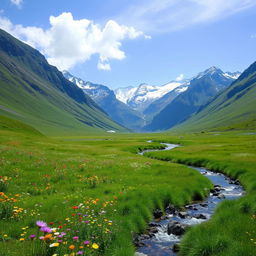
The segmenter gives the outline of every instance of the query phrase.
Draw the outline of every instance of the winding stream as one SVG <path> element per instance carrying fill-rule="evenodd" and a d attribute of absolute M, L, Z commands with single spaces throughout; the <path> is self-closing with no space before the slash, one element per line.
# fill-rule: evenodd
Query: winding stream
<path fill-rule="evenodd" d="M 211 218 L 218 203 L 224 200 L 231 200 L 239 198 L 244 194 L 244 190 L 238 182 L 233 180 L 222 174 L 209 171 L 203 168 L 198 168 L 189 166 L 207 177 L 214 185 L 214 189 L 206 199 L 202 202 L 191 204 L 185 206 L 186 210 L 181 212 L 176 211 L 175 213 L 167 215 L 159 221 L 152 221 L 149 226 L 154 227 L 154 232 L 149 235 L 141 235 L 139 238 L 140 244 L 135 255 L 138 256 L 174 256 L 178 254 L 175 251 L 175 245 L 179 243 L 182 237 L 174 234 L 170 232 L 170 226 L 168 229 L 168 223 L 176 221 L 176 226 L 179 225 L 183 227 L 199 224 Z M 164 150 L 170 150 L 180 146 L 174 144 L 164 143 L 160 143 L 166 146 Z M 147 152 L 160 151 L 158 150 L 146 150 L 139 153 L 141 155 Z M 169 229 L 170 234 L 166 231 Z"/>

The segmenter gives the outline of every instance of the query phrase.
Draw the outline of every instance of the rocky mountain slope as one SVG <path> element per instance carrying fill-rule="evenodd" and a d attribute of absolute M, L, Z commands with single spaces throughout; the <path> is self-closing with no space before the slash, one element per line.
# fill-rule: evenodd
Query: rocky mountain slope
<path fill-rule="evenodd" d="M 239 74 L 238 72 L 234 73 L 225 73 L 217 67 L 212 67 L 200 73 L 190 81 L 188 89 L 180 94 L 175 98 L 166 106 L 154 117 L 151 123 L 145 126 L 145 130 L 150 131 L 156 131 L 165 130 L 170 128 L 177 124 L 186 120 L 201 107 L 207 103 L 211 98 L 215 96 L 230 85 L 237 77 Z"/>
<path fill-rule="evenodd" d="M 128 128 L 133 130 L 137 130 L 143 126 L 144 122 L 140 113 L 134 110 L 124 103 L 118 100 L 113 90 L 110 89 L 106 86 L 89 82 L 83 81 L 83 80 L 72 75 L 69 72 L 65 71 L 63 73 L 66 78 L 70 81 L 74 83 L 83 90 L 85 94 L 90 96 L 113 120 L 122 125 Z"/>

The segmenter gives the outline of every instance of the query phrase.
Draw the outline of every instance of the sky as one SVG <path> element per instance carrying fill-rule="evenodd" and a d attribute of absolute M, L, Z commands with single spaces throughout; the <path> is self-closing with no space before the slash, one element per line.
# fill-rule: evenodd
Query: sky
<path fill-rule="evenodd" d="M 73 1 L 63 0 L 0 0 L 0 27 L 40 51 L 47 59 L 50 64 L 57 66 L 59 70 L 67 70 L 72 74 L 85 80 L 106 85 L 112 89 L 129 86 L 137 86 L 142 83 L 161 85 L 176 79 L 189 78 L 212 66 L 216 66 L 225 71 L 242 71 L 256 60 L 256 0 L 103 0 L 77 0 Z"/>

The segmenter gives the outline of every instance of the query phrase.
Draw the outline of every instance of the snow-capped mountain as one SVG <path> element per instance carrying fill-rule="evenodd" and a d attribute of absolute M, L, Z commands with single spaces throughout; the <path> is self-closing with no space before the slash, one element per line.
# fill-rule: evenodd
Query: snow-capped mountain
<path fill-rule="evenodd" d="M 89 95 L 112 119 L 120 124 L 121 124 L 128 128 L 135 130 L 139 130 L 144 123 L 144 121 L 141 114 L 132 109 L 127 105 L 116 98 L 114 91 L 103 85 L 97 84 L 92 83 L 88 81 L 85 81 L 72 75 L 68 71 L 63 71 L 63 75 L 70 81 L 74 83 L 83 90 L 85 94 Z"/>
<path fill-rule="evenodd" d="M 225 72 L 223 75 L 229 78 L 236 79 L 234 80 L 238 79 L 241 74 L 242 73 L 238 71 L 236 72 Z"/>
<path fill-rule="evenodd" d="M 127 87 L 119 88 L 115 90 L 114 89 L 115 94 L 117 98 L 117 99 L 126 104 L 127 104 L 128 100 L 133 97 L 133 96 L 135 93 L 137 89 L 137 87 L 134 87 L 131 86 Z"/>
<path fill-rule="evenodd" d="M 229 79 L 231 79 L 236 80 L 241 74 L 242 73 L 238 71 L 236 72 L 223 72 L 220 68 L 213 66 L 209 68 L 204 71 L 199 73 L 198 75 L 193 78 L 194 79 L 199 79 L 204 76 L 207 75 L 212 75 L 216 76 L 217 75 L 225 77 Z"/>
<path fill-rule="evenodd" d="M 146 83 L 141 84 L 137 87 L 133 87 L 119 88 L 115 90 L 116 97 L 121 101 L 127 104 L 128 105 L 132 108 L 140 112 L 142 112 L 153 102 L 159 99 L 164 96 L 164 95 L 177 88 L 180 87 L 180 92 L 185 91 L 187 88 L 189 84 L 189 80 L 184 80 L 186 81 L 173 81 L 161 86 L 152 85 L 144 84 Z M 180 86 L 182 86 L 182 90 L 181 88 Z"/>
<path fill-rule="evenodd" d="M 181 93 L 173 99 L 158 113 L 153 117 L 152 122 L 145 127 L 146 130 L 151 131 L 160 130 L 164 130 L 169 128 L 189 118 L 192 114 L 196 112 L 214 97 L 219 93 L 229 86 L 240 74 L 239 72 L 232 73 L 228 72 L 224 72 L 220 69 L 216 67 L 212 67 L 200 73 L 191 80 L 189 84 L 188 89 Z M 160 105 L 159 103 L 156 105 Z"/>

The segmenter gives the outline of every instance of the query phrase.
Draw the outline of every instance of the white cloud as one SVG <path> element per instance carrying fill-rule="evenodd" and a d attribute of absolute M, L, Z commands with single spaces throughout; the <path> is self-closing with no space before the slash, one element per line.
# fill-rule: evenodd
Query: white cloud
<path fill-rule="evenodd" d="M 110 71 L 111 69 L 111 67 L 109 63 L 106 63 L 99 61 L 97 66 L 99 70 L 101 70 Z"/>
<path fill-rule="evenodd" d="M 132 40 L 141 37 L 148 38 L 142 31 L 138 31 L 133 27 L 124 26 L 119 24 L 114 20 L 110 20 L 102 27 L 90 20 L 85 19 L 77 20 L 73 18 L 72 14 L 68 12 L 65 12 L 58 16 L 52 16 L 49 18 L 50 28 L 46 30 L 38 27 L 25 27 L 21 25 L 14 25 L 11 21 L 6 18 L 0 17 L 0 27 L 32 46 L 38 49 L 47 56 L 49 63 L 56 66 L 60 69 L 69 69 L 77 64 L 89 60 L 92 55 L 97 54 L 99 55 L 98 69 L 111 70 L 109 60 L 114 59 L 121 60 L 125 58 L 125 52 L 121 48 L 123 40 L 128 39 Z"/>
<path fill-rule="evenodd" d="M 176 0 L 141 0 L 119 15 L 116 19 L 124 24 L 132 25 L 146 32 L 157 33 L 169 32 L 183 29 L 196 24 L 203 24 L 216 21 L 222 19 L 239 12 L 243 11 L 256 5 L 256 0 L 182 0 L 184 1 Z"/>
<path fill-rule="evenodd" d="M 184 78 L 184 74 L 181 74 L 174 80 L 178 81 L 182 81 Z"/>
<path fill-rule="evenodd" d="M 23 2 L 23 0 L 10 0 L 12 4 L 16 5 L 17 6 L 21 6 L 21 5 Z"/>

